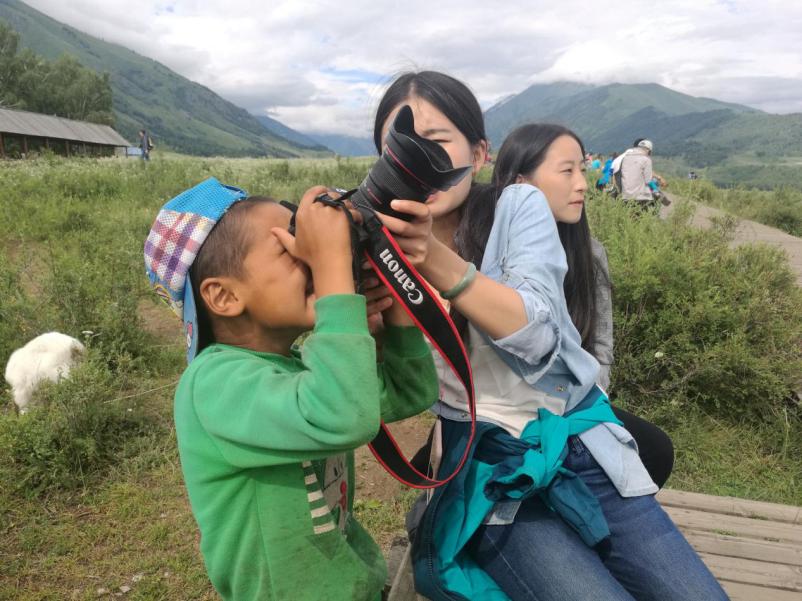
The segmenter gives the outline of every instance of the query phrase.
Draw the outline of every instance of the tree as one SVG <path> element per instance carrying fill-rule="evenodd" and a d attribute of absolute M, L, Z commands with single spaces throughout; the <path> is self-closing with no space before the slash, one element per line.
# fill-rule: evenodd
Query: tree
<path fill-rule="evenodd" d="M 5 107 L 12 107 L 18 103 L 18 99 L 15 92 L 18 75 L 18 65 L 17 52 L 19 40 L 19 34 L 4 22 L 0 21 L 0 106 Z"/>
<path fill-rule="evenodd" d="M 75 57 L 63 55 L 54 61 L 48 61 L 27 49 L 19 51 L 19 34 L 4 23 L 0 21 L 0 106 L 27 110 L 113 126 L 112 93 L 109 73 L 100 74 L 84 67 Z"/>

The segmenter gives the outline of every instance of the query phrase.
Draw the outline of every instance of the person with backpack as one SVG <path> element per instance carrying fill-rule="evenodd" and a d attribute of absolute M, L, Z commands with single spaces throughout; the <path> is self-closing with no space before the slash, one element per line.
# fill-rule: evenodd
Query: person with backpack
<path fill-rule="evenodd" d="M 649 139 L 643 139 L 629 152 L 624 157 L 621 163 L 621 197 L 626 201 L 631 201 L 641 209 L 652 208 L 655 198 L 650 184 L 653 177 L 652 160 L 653 144 Z"/>
<path fill-rule="evenodd" d="M 140 129 L 139 134 L 140 142 L 139 147 L 141 151 L 141 158 L 146 161 L 149 161 L 150 157 L 150 153 L 154 146 L 152 139 L 145 129 Z"/>

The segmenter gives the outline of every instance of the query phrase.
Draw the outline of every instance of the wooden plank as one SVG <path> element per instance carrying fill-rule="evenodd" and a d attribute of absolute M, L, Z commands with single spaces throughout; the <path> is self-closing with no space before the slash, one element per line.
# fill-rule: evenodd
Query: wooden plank
<path fill-rule="evenodd" d="M 693 530 L 711 532 L 761 540 L 787 542 L 798 544 L 802 544 L 802 526 L 728 515 L 719 515 L 697 510 L 672 507 L 665 507 L 666 511 L 677 525 L 684 530 Z"/>
<path fill-rule="evenodd" d="M 719 555 L 802 567 L 802 546 L 787 543 L 763 541 L 713 533 L 690 530 L 682 532 L 686 538 L 697 552 L 702 552 Z"/>
<path fill-rule="evenodd" d="M 700 552 L 700 556 L 711 571 L 720 581 L 730 581 L 802 593 L 802 567 L 783 565 L 738 558 L 726 557 Z"/>
<path fill-rule="evenodd" d="M 762 587 L 748 584 L 723 581 L 720 583 L 732 600 L 730 601 L 802 601 L 802 595 L 796 592 Z"/>
<path fill-rule="evenodd" d="M 802 524 L 802 507 L 747 500 L 733 497 L 719 497 L 715 496 L 668 489 L 663 489 L 658 493 L 656 498 L 663 506 L 680 507 L 736 516 L 768 520 L 793 524 Z"/>

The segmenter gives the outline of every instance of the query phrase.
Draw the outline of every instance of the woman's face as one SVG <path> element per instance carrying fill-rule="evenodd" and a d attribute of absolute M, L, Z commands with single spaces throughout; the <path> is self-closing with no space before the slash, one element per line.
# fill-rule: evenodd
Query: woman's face
<path fill-rule="evenodd" d="M 572 136 L 562 135 L 553 141 L 545 155 L 543 162 L 530 174 L 518 177 L 518 181 L 532 184 L 541 190 L 546 197 L 556 221 L 571 224 L 576 223 L 580 220 L 584 206 L 587 185 L 584 169 L 584 163 L 580 145 Z"/>
<path fill-rule="evenodd" d="M 447 152 L 454 167 L 472 166 L 474 175 L 484 163 L 487 146 L 484 141 L 472 147 L 465 135 L 438 109 L 427 101 L 416 96 L 412 96 L 394 108 L 387 118 L 382 129 L 382 139 L 385 138 L 398 111 L 404 105 L 409 105 L 413 113 L 416 133 L 441 145 Z M 468 175 L 457 184 L 448 190 L 438 192 L 429 197 L 426 201 L 435 220 L 454 211 L 465 201 L 471 186 L 472 177 Z"/>

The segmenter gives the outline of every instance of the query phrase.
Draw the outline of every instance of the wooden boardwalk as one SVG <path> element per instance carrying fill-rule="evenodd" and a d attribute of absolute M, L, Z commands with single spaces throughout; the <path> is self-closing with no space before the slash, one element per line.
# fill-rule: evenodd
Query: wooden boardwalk
<path fill-rule="evenodd" d="M 658 493 L 658 499 L 734 601 L 802 601 L 802 507 L 798 507 L 669 490 Z"/>
<path fill-rule="evenodd" d="M 802 601 L 802 507 L 798 507 L 663 489 L 657 498 L 723 586 L 733 601 Z M 387 601 L 420 601 L 424 599 L 414 594 L 408 554 L 404 554 L 395 570 L 396 575 Z"/>

